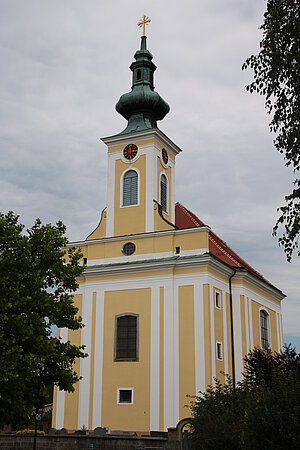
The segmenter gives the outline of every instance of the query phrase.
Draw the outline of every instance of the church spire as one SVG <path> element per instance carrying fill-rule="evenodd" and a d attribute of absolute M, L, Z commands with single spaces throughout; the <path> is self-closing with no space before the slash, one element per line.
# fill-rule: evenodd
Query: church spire
<path fill-rule="evenodd" d="M 116 105 L 116 109 L 128 122 L 127 127 L 123 130 L 121 134 L 126 134 L 132 132 L 145 130 L 157 127 L 157 121 L 162 120 L 169 111 L 170 107 L 154 89 L 154 72 L 157 68 L 152 61 L 153 57 L 147 48 L 147 38 L 144 34 L 144 26 L 141 38 L 141 43 L 140 50 L 137 50 L 134 56 L 135 60 L 130 67 L 132 74 L 132 91 L 122 95 Z M 143 19 L 144 25 L 147 24 Z"/>

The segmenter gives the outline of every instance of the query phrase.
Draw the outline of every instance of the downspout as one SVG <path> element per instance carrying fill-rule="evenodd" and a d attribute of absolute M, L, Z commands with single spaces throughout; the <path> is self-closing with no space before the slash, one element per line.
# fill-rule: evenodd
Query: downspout
<path fill-rule="evenodd" d="M 166 219 L 165 218 L 163 215 L 162 205 L 155 200 L 152 201 L 156 204 L 157 204 L 158 208 L 158 212 L 161 218 L 169 225 L 175 228 L 176 229 L 178 229 L 178 227 L 174 224 Z"/>
<path fill-rule="evenodd" d="M 231 342 L 232 362 L 232 377 L 233 387 L 234 389 L 236 385 L 235 368 L 235 363 L 234 344 L 234 337 L 233 318 L 233 310 L 232 291 L 232 286 L 231 281 L 234 276 L 236 273 L 236 269 L 233 269 L 233 273 L 232 274 L 229 278 L 229 288 L 230 304 L 231 334 Z"/>

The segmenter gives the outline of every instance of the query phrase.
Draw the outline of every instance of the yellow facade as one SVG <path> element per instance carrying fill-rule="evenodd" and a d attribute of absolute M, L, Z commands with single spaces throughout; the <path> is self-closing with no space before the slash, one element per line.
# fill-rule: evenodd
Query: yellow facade
<path fill-rule="evenodd" d="M 188 233 L 177 230 L 165 235 L 154 235 L 144 236 L 135 240 L 137 257 L 152 254 L 154 260 L 135 260 L 136 267 L 128 268 L 128 259 L 116 273 L 111 270 L 115 264 L 111 264 L 110 272 L 100 271 L 96 273 L 86 271 L 79 281 L 81 294 L 75 295 L 75 303 L 83 317 L 84 331 L 68 332 L 68 339 L 77 344 L 86 344 L 81 334 L 90 327 L 89 343 L 88 378 L 76 385 L 74 394 L 65 393 L 63 418 L 60 426 L 76 430 L 80 425 L 80 389 L 86 389 L 87 401 L 86 423 L 81 423 L 90 429 L 99 426 L 130 431 L 150 431 L 153 395 L 151 397 L 151 365 L 155 359 L 157 366 L 157 403 L 155 411 L 157 415 L 156 429 L 162 431 L 171 426 L 167 393 L 170 358 L 170 352 L 177 352 L 178 382 L 174 383 L 178 396 L 176 422 L 189 415 L 190 397 L 214 383 L 214 378 L 224 381 L 224 372 L 232 376 L 232 346 L 229 285 L 223 280 L 227 278 L 221 271 L 216 284 L 218 269 L 209 262 L 205 264 L 179 264 L 174 251 L 178 242 L 181 248 L 189 251 L 194 247 L 208 246 L 206 229 Z M 280 322 L 281 316 L 276 298 L 271 308 L 270 293 L 263 294 L 263 288 L 252 286 L 253 297 L 242 294 L 234 298 L 235 305 L 240 311 L 239 321 L 233 325 L 240 328 L 240 363 L 234 368 L 243 371 L 242 359 L 249 349 L 261 344 L 259 310 L 264 307 L 270 315 L 270 337 L 272 350 L 279 351 L 283 342 Z M 114 361 L 116 316 L 133 313 L 138 316 L 138 362 Z M 117 257 L 126 239 L 94 240 L 83 247 L 86 257 L 97 261 Z M 99 356 L 97 350 L 99 331 L 102 335 L 103 347 L 101 365 L 101 407 L 97 402 L 96 391 L 99 378 Z M 120 405 L 117 401 L 118 388 L 129 388 L 133 390 L 134 404 Z M 201 317 L 203 332 L 203 342 L 196 342 L 197 336 L 195 310 L 201 302 Z M 99 305 L 98 300 L 100 291 L 103 291 L 103 321 L 101 331 L 97 322 Z M 168 248 L 173 256 L 168 266 L 159 267 L 161 253 L 165 253 Z M 173 338 L 179 342 L 171 349 L 166 345 L 168 327 L 173 327 Z M 55 388 L 53 426 L 58 427 L 57 399 L 62 393 Z M 153 350 L 153 333 L 156 328 L 158 358 L 150 357 Z M 90 316 L 84 316 L 83 302 L 90 303 Z M 222 359 L 217 356 L 217 343 L 222 344 Z M 76 363 L 75 369 L 80 373 L 85 360 Z M 220 296 L 220 308 L 215 307 L 216 291 Z M 157 318 L 153 317 L 153 307 L 157 300 Z M 196 353 L 197 345 L 202 346 L 203 356 Z M 232 285 L 244 289 L 245 282 Z M 177 305 L 177 316 L 169 310 Z M 171 291 L 169 287 L 170 278 L 175 282 Z M 97 418 L 96 411 L 101 409 L 101 419 Z M 256 298 L 256 292 L 260 293 L 260 303 Z M 201 291 L 195 291 L 198 283 Z M 238 347 L 235 335 L 235 346 Z M 157 325 L 152 324 L 157 319 Z M 198 362 L 202 357 L 203 363 Z"/>
<path fill-rule="evenodd" d="M 150 420 L 150 311 L 151 293 L 149 289 L 136 289 L 133 290 L 106 292 L 104 302 L 104 339 L 103 368 L 102 425 L 114 429 L 143 431 L 149 429 Z M 134 362 L 114 362 L 115 323 L 115 318 L 124 312 L 126 313 L 133 313 L 138 315 L 138 340 L 139 344 L 138 353 L 138 360 Z M 118 387 L 126 388 L 132 388 L 134 401 L 133 405 L 117 405 L 117 391 Z M 126 305 L 126 310 L 124 311 L 124 305 Z"/>
<path fill-rule="evenodd" d="M 53 427 L 71 429 L 104 427 L 114 430 L 145 432 L 166 430 L 191 414 L 188 406 L 192 396 L 204 391 L 217 380 L 224 382 L 226 373 L 237 381 L 243 377 L 243 359 L 248 351 L 262 345 L 260 315 L 262 310 L 266 311 L 269 345 L 273 351 L 281 350 L 283 342 L 281 303 L 284 295 L 277 289 L 229 253 L 223 241 L 217 242 L 209 227 L 201 224 L 186 209 L 180 226 L 176 214 L 175 197 L 175 160 L 181 149 L 156 127 L 138 129 L 139 119 L 135 117 L 134 123 L 129 124 L 127 131 L 102 139 L 107 146 L 108 171 L 107 202 L 98 224 L 85 241 L 71 244 L 81 248 L 85 270 L 78 280 L 79 287 L 74 296 L 74 301 L 85 326 L 77 331 L 59 330 L 61 341 L 71 340 L 75 345 L 85 345 L 88 357 L 76 362 L 74 368 L 81 378 L 72 394 L 54 389 Z M 132 153 L 125 153 L 130 146 Z"/>

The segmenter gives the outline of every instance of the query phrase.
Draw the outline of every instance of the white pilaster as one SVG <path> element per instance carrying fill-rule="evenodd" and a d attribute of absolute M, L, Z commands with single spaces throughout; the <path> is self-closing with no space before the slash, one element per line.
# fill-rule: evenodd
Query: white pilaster
<path fill-rule="evenodd" d="M 80 376 L 82 377 L 79 382 L 79 402 L 78 425 L 78 429 L 81 429 L 83 426 L 88 427 L 89 415 L 89 399 L 90 377 L 91 342 L 92 316 L 92 288 L 87 288 L 83 290 L 82 299 L 82 319 L 84 326 L 81 330 L 81 345 L 85 345 L 85 351 L 89 356 L 80 360 Z"/>
<path fill-rule="evenodd" d="M 159 372 L 160 352 L 160 332 L 159 334 L 160 326 L 160 289 L 159 284 L 151 288 L 151 338 L 150 381 L 150 430 L 155 431 L 159 430 L 159 378 L 160 370 Z"/>
<path fill-rule="evenodd" d="M 108 161 L 107 184 L 107 212 L 106 233 L 106 237 L 114 236 L 114 206 L 115 184 L 115 159 L 116 159 L 114 154 L 108 154 Z"/>
<path fill-rule="evenodd" d="M 56 422 L 54 426 L 56 429 L 60 429 L 64 427 L 64 417 L 65 397 L 65 391 L 61 390 L 58 387 L 57 391 L 56 412 Z M 63 327 L 60 331 L 61 343 L 66 343 L 68 339 L 68 329 Z"/>
<path fill-rule="evenodd" d="M 94 384 L 93 407 L 93 429 L 101 426 L 102 395 L 102 385 L 103 363 L 103 335 L 104 313 L 104 288 L 97 288 L 96 308 L 95 335 L 95 347 L 94 370 Z"/>
<path fill-rule="evenodd" d="M 204 325 L 203 302 L 203 288 L 201 283 L 195 283 L 194 288 L 194 319 L 195 341 L 195 380 L 196 396 L 200 391 L 205 392 L 205 360 L 204 337 Z"/>
<path fill-rule="evenodd" d="M 180 401 L 176 402 L 175 397 L 180 395 L 176 390 L 175 385 L 174 362 L 175 345 L 174 344 L 174 313 L 173 282 L 165 283 L 164 312 L 164 426 L 166 431 L 168 427 L 173 427 L 175 423 L 174 418 L 174 407 Z"/>
<path fill-rule="evenodd" d="M 211 282 L 210 285 L 210 306 L 211 326 L 211 351 L 212 371 L 212 383 L 213 387 L 215 385 L 216 371 L 216 353 L 215 330 L 214 309 L 214 305 L 215 301 L 213 293 L 213 287 Z"/>
<path fill-rule="evenodd" d="M 242 350 L 242 346 L 241 323 L 240 300 L 240 293 L 239 289 L 234 286 L 232 288 L 233 318 L 234 338 L 235 360 L 235 367 L 236 381 L 240 381 L 242 378 L 243 365 Z"/>
<path fill-rule="evenodd" d="M 227 315 L 227 305 L 226 292 L 227 291 L 223 292 L 223 306 L 222 304 L 223 310 L 223 349 L 224 367 L 224 371 L 227 376 L 228 372 L 228 334 Z"/>

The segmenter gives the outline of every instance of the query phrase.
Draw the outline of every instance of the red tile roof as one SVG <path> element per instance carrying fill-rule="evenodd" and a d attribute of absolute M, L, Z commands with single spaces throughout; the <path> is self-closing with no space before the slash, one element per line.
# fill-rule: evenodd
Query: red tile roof
<path fill-rule="evenodd" d="M 240 257 L 221 239 L 211 230 L 209 232 L 209 252 L 223 262 L 228 265 L 234 268 L 238 267 L 245 269 L 267 283 L 270 284 L 261 274 L 254 269 Z M 175 205 L 175 225 L 180 229 L 199 227 L 205 226 L 205 224 L 194 214 L 178 202 Z"/>

